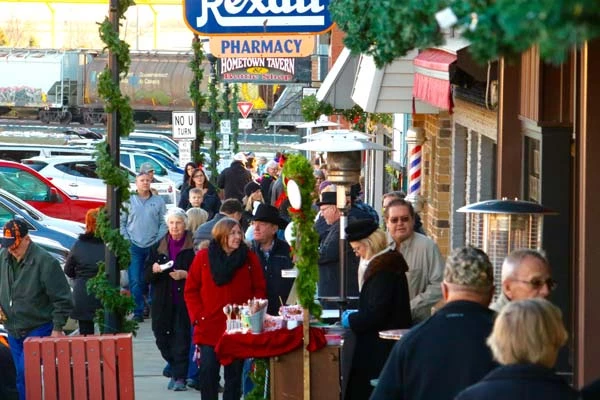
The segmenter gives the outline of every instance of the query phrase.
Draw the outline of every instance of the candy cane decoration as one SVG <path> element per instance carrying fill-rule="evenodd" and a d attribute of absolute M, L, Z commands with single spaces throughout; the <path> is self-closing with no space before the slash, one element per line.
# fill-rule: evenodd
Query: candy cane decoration
<path fill-rule="evenodd" d="M 409 159 L 409 175 L 408 196 L 415 196 L 420 195 L 421 181 L 421 169 L 422 151 L 421 153 L 422 145 L 416 145 L 410 150 Z"/>

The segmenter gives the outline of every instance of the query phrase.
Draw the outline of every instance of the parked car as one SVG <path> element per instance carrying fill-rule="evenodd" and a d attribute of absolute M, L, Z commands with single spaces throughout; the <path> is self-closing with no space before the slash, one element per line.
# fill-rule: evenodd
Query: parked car
<path fill-rule="evenodd" d="M 6 197 L 0 196 L 0 226 L 4 226 L 9 220 L 17 218 L 21 220 L 26 224 L 30 234 L 36 236 L 40 236 L 57 241 L 63 246 L 68 249 L 71 248 L 77 239 L 78 235 L 74 233 L 58 228 L 52 228 L 31 217 L 27 212 L 19 207 L 19 205 L 11 201 Z"/>
<path fill-rule="evenodd" d="M 80 222 L 84 222 L 86 213 L 89 209 L 104 206 L 106 202 L 102 199 L 80 196 L 70 196 L 36 171 L 22 164 L 15 162 L 0 160 L 0 187 L 15 195 L 45 214 L 54 217 L 72 220 Z"/>
<path fill-rule="evenodd" d="M 139 172 L 141 165 L 147 162 L 153 166 L 156 178 L 164 178 L 169 180 L 174 183 L 176 187 L 180 187 L 183 180 L 183 173 L 178 173 L 170 170 L 154 157 L 140 152 L 131 152 L 123 150 L 120 153 L 120 160 L 122 164 L 136 172 Z"/>
<path fill-rule="evenodd" d="M 131 141 L 151 143 L 158 145 L 168 150 L 172 154 L 179 158 L 179 146 L 176 141 L 169 137 L 163 134 L 147 133 L 137 132 L 135 131 L 130 133 L 127 139 Z"/>
<path fill-rule="evenodd" d="M 85 225 L 79 222 L 58 218 L 51 217 L 39 211 L 29 204 L 4 189 L 0 189 L 0 198 L 3 198 L 10 202 L 14 203 L 18 208 L 22 210 L 35 220 L 48 227 L 70 232 L 76 235 L 82 234 L 85 230 Z"/>
<path fill-rule="evenodd" d="M 39 172 L 40 174 L 49 179 L 57 186 L 64 190 L 71 195 L 79 195 L 84 193 L 97 198 L 106 199 L 107 191 L 105 182 L 96 174 L 96 161 L 90 156 L 65 156 L 48 158 L 42 157 L 34 157 L 29 159 L 23 160 L 24 164 Z M 174 184 L 170 181 L 162 182 L 159 177 L 157 182 L 152 182 L 152 188 L 157 190 L 158 194 L 165 200 L 167 207 L 177 206 L 177 191 Z M 130 184 L 130 189 L 134 192 L 136 189 L 135 181 L 136 177 L 135 173 L 126 167 L 122 165 L 120 166 L 126 171 Z"/>
<path fill-rule="evenodd" d="M 5 143 L 0 143 L 0 160 L 4 160 L 18 162 L 23 159 L 39 156 L 43 156 L 47 157 L 65 155 L 83 155 L 90 154 L 95 150 L 92 148 L 72 147 L 57 145 L 25 144 Z"/>

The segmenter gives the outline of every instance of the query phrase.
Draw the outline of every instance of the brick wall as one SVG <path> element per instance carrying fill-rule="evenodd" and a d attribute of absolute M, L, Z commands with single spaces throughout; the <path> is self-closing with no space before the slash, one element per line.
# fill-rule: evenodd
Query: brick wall
<path fill-rule="evenodd" d="M 445 111 L 438 114 L 425 114 L 415 115 L 413 119 L 414 126 L 424 128 L 425 134 L 425 141 L 423 145 L 422 186 L 422 195 L 425 201 L 421 215 L 427 235 L 435 241 L 444 257 L 450 252 L 450 222 L 451 208 L 450 191 L 452 179 L 451 175 L 452 135 L 451 116 Z"/>

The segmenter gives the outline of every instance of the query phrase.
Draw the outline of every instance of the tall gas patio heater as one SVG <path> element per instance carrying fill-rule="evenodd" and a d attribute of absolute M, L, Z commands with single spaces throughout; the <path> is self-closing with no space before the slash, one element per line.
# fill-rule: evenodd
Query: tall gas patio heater
<path fill-rule="evenodd" d="M 548 215 L 558 214 L 538 203 L 515 199 L 511 200 L 505 198 L 501 200 L 488 200 L 460 207 L 457 212 L 467 213 L 467 244 L 482 249 L 489 257 L 494 267 L 495 298 L 501 293 L 501 269 L 504 258 L 513 250 L 522 248 L 537 249 L 542 249 L 543 216 Z"/>

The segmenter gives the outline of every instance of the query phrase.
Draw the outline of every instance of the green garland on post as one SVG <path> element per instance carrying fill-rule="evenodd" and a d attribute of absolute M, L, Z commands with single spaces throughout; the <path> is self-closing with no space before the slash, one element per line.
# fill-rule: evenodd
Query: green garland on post
<path fill-rule="evenodd" d="M 87 282 L 87 290 L 95 295 L 101 302 L 104 308 L 96 311 L 96 319 L 103 333 L 105 328 L 104 321 L 104 311 L 108 310 L 116 315 L 123 332 L 136 332 L 138 326 L 135 321 L 126 320 L 126 315 L 134 309 L 134 303 L 131 297 L 121 295 L 119 287 L 115 287 L 108 282 L 105 270 L 105 262 L 100 262 L 98 274 Z M 105 112 L 110 113 L 116 111 L 119 119 L 120 136 L 127 136 L 134 128 L 133 114 L 128 98 L 121 93 L 119 82 L 113 82 L 112 73 L 108 65 L 99 76 L 98 89 L 99 94 L 105 102 Z M 129 182 L 126 174 L 119 166 L 118 160 L 113 160 L 110 154 L 108 143 L 103 142 L 96 146 L 97 175 L 102 178 L 107 185 L 111 185 L 120 192 L 122 203 L 129 198 Z M 130 259 L 129 244 L 117 229 L 112 229 L 106 212 L 102 209 L 97 218 L 97 234 L 115 255 L 120 270 L 128 268 Z M 129 45 L 120 39 L 117 31 L 115 31 L 108 17 L 99 26 L 99 33 L 107 48 L 117 59 L 118 69 L 122 77 L 126 75 L 131 62 L 129 55 Z M 118 20 L 125 19 L 125 13 L 129 6 L 134 5 L 133 0 L 120 0 L 117 12 Z"/>
<path fill-rule="evenodd" d="M 298 276 L 296 280 L 296 286 L 299 302 L 303 308 L 309 310 L 310 314 L 319 319 L 322 310 L 320 305 L 315 302 L 315 296 L 319 277 L 318 268 L 318 235 L 314 228 L 314 223 L 316 212 L 313 207 L 315 180 L 312 167 L 307 159 L 299 154 L 293 154 L 288 156 L 283 168 L 282 179 L 294 180 L 300 187 L 302 203 L 300 210 L 289 209 L 293 224 L 293 232 L 296 239 L 292 243 L 292 252 L 295 258 L 295 265 L 298 270 Z"/>
<path fill-rule="evenodd" d="M 218 174 L 217 166 L 218 164 L 219 156 L 217 152 L 220 142 L 218 138 L 218 127 L 220 120 L 217 110 L 219 105 L 218 102 L 218 93 L 216 73 L 211 75 L 209 85 L 208 111 L 211 122 L 211 129 L 209 133 L 211 141 L 211 149 L 210 153 L 211 159 L 209 169 L 211 173 L 211 180 L 215 184 Z"/>
<path fill-rule="evenodd" d="M 200 83 L 202 82 L 204 75 L 204 70 L 201 62 L 205 59 L 204 55 L 202 42 L 197 35 L 194 35 L 194 39 L 192 41 L 192 47 L 193 53 L 192 58 L 188 65 L 192 71 L 194 77 L 191 82 L 189 88 L 190 97 L 196 111 L 197 116 L 198 117 L 206 102 L 206 95 L 200 91 Z M 194 162 L 202 164 L 204 163 L 204 154 L 198 150 L 203 145 L 205 133 L 201 127 L 200 122 L 197 118 L 196 125 L 196 137 L 193 148 L 194 150 L 193 158 Z"/>
<path fill-rule="evenodd" d="M 232 100 L 232 119 L 233 117 L 232 126 L 232 150 L 234 154 L 239 152 L 239 128 L 238 119 L 240 115 L 237 108 L 237 104 L 239 100 L 239 89 L 238 84 L 234 84 L 232 94 L 233 99 Z"/>

